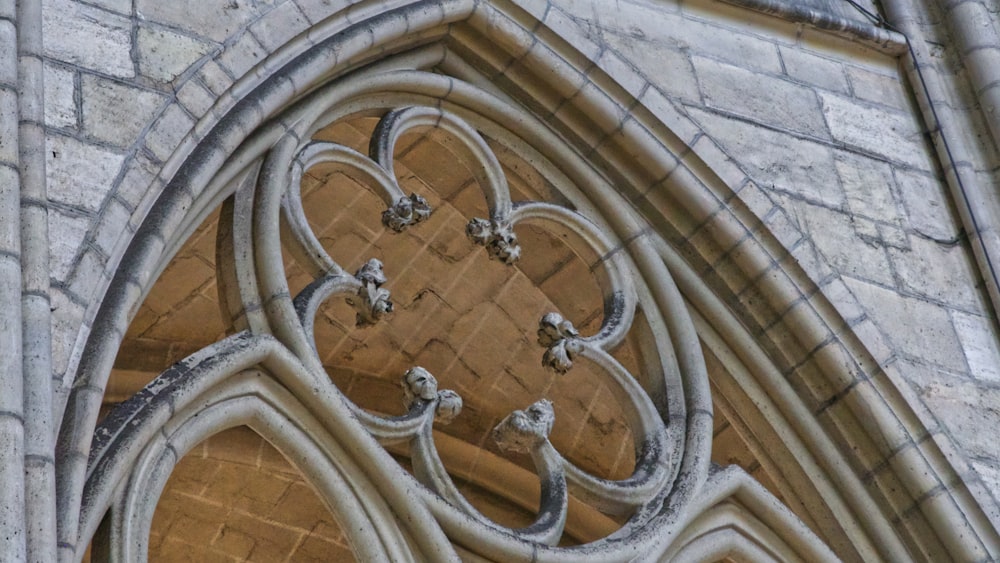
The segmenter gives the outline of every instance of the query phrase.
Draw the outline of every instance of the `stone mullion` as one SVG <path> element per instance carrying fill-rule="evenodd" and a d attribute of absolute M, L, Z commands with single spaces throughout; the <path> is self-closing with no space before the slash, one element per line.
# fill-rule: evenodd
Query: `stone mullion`
<path fill-rule="evenodd" d="M 21 282 L 21 325 L 24 432 L 24 510 L 26 554 L 30 561 L 52 561 L 56 560 L 54 456 L 54 439 L 52 423 L 51 326 L 49 288 L 49 253 L 45 151 L 42 43 L 42 4 L 40 0 L 19 0 L 17 4 L 18 122 L 20 193 Z"/>
<path fill-rule="evenodd" d="M 24 516 L 24 437 L 21 311 L 17 305 L 21 300 L 20 194 L 18 126 L 18 57 L 17 14 L 14 0 L 1 0 L 0 5 L 0 303 L 7 306 L 0 320 L 0 433 L 0 538 L 0 561 L 24 561 L 26 552 Z"/>

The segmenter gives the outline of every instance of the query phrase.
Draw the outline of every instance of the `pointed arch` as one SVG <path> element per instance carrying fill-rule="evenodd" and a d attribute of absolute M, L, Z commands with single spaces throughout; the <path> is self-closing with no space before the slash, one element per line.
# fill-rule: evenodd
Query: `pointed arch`
<path fill-rule="evenodd" d="M 683 396 L 688 403 L 671 405 L 688 427 L 684 448 L 694 448 L 679 471 L 692 487 L 662 508 L 664 526 L 677 524 L 680 508 L 706 490 L 710 405 L 708 382 L 703 376 L 702 345 L 723 369 L 713 388 L 737 414 L 748 434 L 760 437 L 761 451 L 777 442 L 772 463 L 790 476 L 787 490 L 823 529 L 824 539 L 845 556 L 890 558 L 902 551 L 931 560 L 943 554 L 976 561 L 998 553 L 1000 543 L 982 511 L 903 397 L 768 226 L 749 207 L 755 187 L 744 177 L 719 174 L 730 165 L 720 160 L 712 142 L 670 106 L 650 108 L 653 95 L 634 96 L 609 79 L 541 20 L 505 2 L 440 1 L 378 6 L 363 4 L 333 16 L 284 48 L 223 96 L 233 102 L 224 115 L 207 121 L 176 148 L 161 174 L 169 179 L 115 269 L 100 305 L 62 419 L 59 468 L 60 540 L 67 558 L 85 544 L 115 492 L 110 484 L 138 459 L 113 457 L 133 450 L 104 449 L 106 438 L 91 436 L 112 361 L 131 316 L 159 273 L 197 224 L 246 182 L 256 182 L 258 162 L 273 148 L 287 152 L 313 132 L 308 124 L 323 124 L 342 116 L 415 104 L 446 109 L 480 133 L 516 149 L 558 184 L 581 213 L 616 236 L 649 283 L 658 284 L 658 306 L 675 311 L 691 310 L 693 322 L 680 315 L 663 319 L 672 347 L 662 353 L 687 377 L 665 391 L 671 401 Z M 487 530 L 461 522 L 431 496 L 419 499 L 466 547 Z M 527 557 L 537 550 L 494 537 L 491 547 Z M 154 439 L 150 434 L 130 438 L 143 445 Z M 449 76 L 424 73 L 432 67 Z M 636 212 L 617 210 L 625 202 Z M 115 458 L 116 470 L 103 468 Z"/>

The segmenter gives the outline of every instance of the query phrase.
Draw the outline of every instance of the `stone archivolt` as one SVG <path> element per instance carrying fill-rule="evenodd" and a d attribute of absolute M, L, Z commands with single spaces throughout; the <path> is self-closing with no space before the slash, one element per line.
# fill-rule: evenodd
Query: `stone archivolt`
<path fill-rule="evenodd" d="M 375 9 L 363 26 L 342 28 L 334 62 L 320 61 L 322 49 L 299 44 L 303 54 L 268 78 L 258 96 L 233 109 L 259 121 L 223 124 L 205 153 L 187 163 L 180 181 L 200 197 L 184 222 L 206 215 L 223 200 L 216 260 L 223 312 L 233 333 L 167 369 L 142 391 L 119 406 L 91 431 L 100 399 L 87 396 L 87 389 L 103 389 L 120 334 L 96 331 L 71 401 L 73 418 L 62 429 L 63 443 L 73 459 L 60 470 L 61 538 L 78 555 L 93 537 L 96 548 L 117 560 L 145 559 L 155 498 L 178 460 L 198 442 L 227 428 L 247 425 L 293 459 L 345 529 L 360 560 L 457 560 L 464 556 L 510 561 L 621 561 L 672 558 L 680 561 L 733 556 L 753 559 L 836 560 L 828 542 L 847 557 L 921 548 L 953 533 L 939 525 L 938 538 L 913 538 L 893 529 L 884 513 L 869 514 L 863 524 L 822 530 L 820 535 L 738 468 L 720 469 L 710 464 L 713 400 L 701 342 L 737 371 L 740 364 L 723 353 L 745 333 L 696 288 L 665 234 L 652 227 L 649 215 L 630 203 L 639 185 L 616 185 L 606 178 L 648 174 L 657 161 L 585 144 L 583 125 L 599 122 L 617 111 L 613 85 L 581 101 L 608 110 L 544 121 L 507 97 L 479 86 L 473 68 L 487 65 L 484 47 L 458 32 L 448 47 L 432 43 L 452 32 L 446 27 L 462 20 L 480 33 L 504 33 L 498 23 L 517 28 L 528 16 L 471 2 L 436 2 L 382 14 Z M 439 453 L 433 423 L 462 421 L 462 398 L 455 391 L 439 390 L 434 374 L 414 365 L 401 378 L 406 413 L 392 418 L 364 410 L 331 381 L 317 352 L 315 313 L 331 298 L 348 300 L 356 309 L 358 330 L 391 320 L 390 284 L 380 262 L 374 258 L 352 276 L 330 254 L 312 230 L 299 193 L 302 176 L 317 164 L 348 172 L 383 200 L 382 221 L 388 229 L 421 229 L 431 208 L 422 195 L 402 191 L 394 167 L 397 143 L 408 131 L 439 129 L 455 141 L 455 147 L 483 193 L 490 219 L 472 219 L 466 231 L 491 257 L 511 265 L 534 250 L 520 247 L 514 229 L 528 224 L 556 233 L 570 232 L 581 246 L 575 252 L 600 257 L 591 268 L 605 299 L 603 321 L 594 334 L 584 336 L 557 312 L 544 315 L 537 341 L 545 350 L 542 362 L 571 378 L 582 361 L 602 372 L 604 381 L 625 412 L 635 453 L 634 471 L 623 480 L 595 476 L 565 457 L 548 440 L 560 417 L 545 397 L 506 418 L 492 432 L 502 448 L 530 455 L 539 479 L 540 509 L 534 522 L 522 529 L 503 526 L 478 511 L 458 489 Z M 504 170 L 490 142 L 525 156 L 556 189 L 558 201 L 512 201 Z M 559 547 L 572 503 L 584 503 L 623 522 L 617 530 L 582 546 Z M 310 140 L 320 128 L 358 115 L 379 115 L 368 156 L 338 143 Z M 858 491 L 836 490 L 817 503 L 816 515 L 855 515 L 873 499 Z M 141 292 L 123 292 L 98 317 L 98 327 L 124 321 Z M 631 333 L 639 335 L 643 369 L 631 373 L 612 353 Z M 293 297 L 283 267 L 282 246 L 313 279 Z M 171 251 L 137 243 L 132 250 L 135 264 L 155 264 Z M 385 448 L 406 445 L 413 475 L 394 461 Z M 554 50 L 527 63 L 554 63 L 567 46 L 551 37 Z M 379 47 L 359 46 L 349 37 L 378 38 Z M 150 221 L 169 221 L 171 201 Z M 456 62 L 455 53 L 475 47 L 469 61 Z M 809 476 L 824 487 L 831 482 L 821 471 Z M 623 123 L 605 123 L 606 133 L 627 128 Z M 123 287 L 136 283 L 129 275 L 114 282 Z M 427 70 L 439 66 L 453 76 Z"/>

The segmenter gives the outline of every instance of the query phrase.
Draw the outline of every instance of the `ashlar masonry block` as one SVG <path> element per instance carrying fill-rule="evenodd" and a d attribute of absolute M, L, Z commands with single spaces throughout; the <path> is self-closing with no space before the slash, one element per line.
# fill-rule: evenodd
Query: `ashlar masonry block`
<path fill-rule="evenodd" d="M 123 155 L 108 149 L 64 136 L 49 135 L 46 145 L 46 164 L 49 181 L 48 194 L 51 200 L 89 212 L 94 212 L 99 209 L 106 196 L 108 190 L 117 176 L 124 160 Z"/>
<path fill-rule="evenodd" d="M 72 0 L 45 0 L 43 4 L 42 17 L 45 56 L 118 77 L 131 77 L 135 75 L 131 54 L 132 40 L 132 22 L 127 18 Z"/>
<path fill-rule="evenodd" d="M 150 90 L 137 88 L 126 83 L 107 79 L 91 74 L 83 74 L 81 79 L 83 126 L 85 135 L 101 142 L 125 148 L 133 144 L 166 100 L 166 95 Z"/>

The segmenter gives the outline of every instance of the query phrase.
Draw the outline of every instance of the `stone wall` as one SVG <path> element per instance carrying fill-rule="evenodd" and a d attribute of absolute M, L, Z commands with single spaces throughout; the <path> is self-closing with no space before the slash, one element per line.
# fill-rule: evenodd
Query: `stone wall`
<path fill-rule="evenodd" d="M 912 399 L 928 407 L 927 427 L 952 437 L 991 491 L 1000 495 L 1000 455 L 985 429 L 1000 425 L 1000 344 L 995 316 L 946 186 L 909 83 L 897 55 L 788 22 L 706 2 L 672 3 L 622 2 L 613 15 L 603 13 L 600 2 L 554 1 L 552 9 L 561 10 L 581 51 L 599 53 L 601 67 L 624 85 L 648 82 L 679 111 L 689 116 L 778 208 L 762 218 L 786 232 L 785 243 L 893 378 L 913 391 Z"/>
<path fill-rule="evenodd" d="M 1000 425 L 1000 329 L 957 211 L 943 180 L 951 163 L 942 164 L 932 146 L 915 95 L 916 87 L 899 66 L 904 46 L 849 39 L 808 26 L 720 2 L 623 0 L 610 7 L 604 0 L 553 0 L 547 3 L 522 3 L 662 119 L 682 114 L 695 125 L 688 138 L 707 138 L 701 149 L 713 151 L 750 179 L 746 185 L 731 186 L 775 233 L 923 417 L 933 439 L 960 447 L 952 463 L 971 462 L 970 483 L 981 479 L 994 495 L 1000 495 L 1000 452 L 990 431 Z M 241 76 L 254 76 L 256 64 L 331 11 L 338 0 L 213 0 L 164 2 L 153 0 L 47 0 L 44 5 L 46 163 L 49 181 L 54 369 L 67 388 L 88 334 L 88 324 L 119 257 L 184 150 L 205 133 L 198 125 L 213 122 L 235 101 L 228 89 L 239 89 Z M 838 3 L 817 0 L 807 3 L 858 23 L 865 20 Z M 0 73 L 0 104 L 6 103 L 7 81 Z"/>

